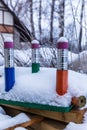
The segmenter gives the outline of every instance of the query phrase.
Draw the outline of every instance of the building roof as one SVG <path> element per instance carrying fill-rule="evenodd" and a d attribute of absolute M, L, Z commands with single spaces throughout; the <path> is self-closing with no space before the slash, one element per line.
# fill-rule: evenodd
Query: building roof
<path fill-rule="evenodd" d="M 14 17 L 14 27 L 19 31 L 20 35 L 20 37 L 21 41 L 22 41 L 26 42 L 31 41 L 31 36 L 30 32 L 26 26 L 25 26 L 23 22 L 19 20 L 19 19 L 13 11 L 7 6 L 3 0 L 1 0 L 1 1 L 5 7 L 10 11 L 8 12 L 12 12 L 11 13 Z"/>

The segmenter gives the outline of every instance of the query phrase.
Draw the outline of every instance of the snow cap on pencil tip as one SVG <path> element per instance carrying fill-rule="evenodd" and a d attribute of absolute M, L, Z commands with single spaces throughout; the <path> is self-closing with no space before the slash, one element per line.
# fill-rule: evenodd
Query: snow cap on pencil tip
<path fill-rule="evenodd" d="M 57 48 L 60 49 L 68 49 L 68 40 L 64 37 L 60 37 L 57 42 Z"/>
<path fill-rule="evenodd" d="M 30 43 L 35 44 L 39 44 L 39 41 L 37 40 L 32 40 L 32 42 Z"/>
<path fill-rule="evenodd" d="M 65 38 L 67 37 L 60 37 L 57 42 L 67 42 L 69 41 Z"/>
<path fill-rule="evenodd" d="M 32 48 L 39 48 L 39 41 L 38 40 L 34 40 L 30 43 L 32 44 Z"/>
<path fill-rule="evenodd" d="M 11 37 L 5 37 L 4 40 L 4 42 L 13 42 L 13 38 Z"/>
<path fill-rule="evenodd" d="M 5 37 L 4 42 L 4 48 L 13 48 L 14 46 L 13 39 L 10 37 Z"/>

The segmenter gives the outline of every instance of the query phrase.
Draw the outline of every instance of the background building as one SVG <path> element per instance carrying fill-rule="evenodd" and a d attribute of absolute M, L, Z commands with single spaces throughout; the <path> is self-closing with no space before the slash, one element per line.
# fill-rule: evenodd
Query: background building
<path fill-rule="evenodd" d="M 23 44 L 24 46 L 23 42 L 26 43 L 30 42 L 31 40 L 30 32 L 25 26 L 14 13 L 15 12 L 12 12 L 9 8 L 4 2 L 3 0 L 0 0 L 0 46 L 3 47 L 3 42 L 5 37 L 9 36 L 13 38 L 14 39 L 15 47 L 16 49 L 20 49 L 20 48 L 22 49 Z"/>

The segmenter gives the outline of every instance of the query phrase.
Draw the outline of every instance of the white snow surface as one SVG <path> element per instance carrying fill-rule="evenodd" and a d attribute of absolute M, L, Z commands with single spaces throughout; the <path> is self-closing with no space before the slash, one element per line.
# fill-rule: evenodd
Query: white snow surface
<path fill-rule="evenodd" d="M 69 92 L 63 96 L 59 96 L 56 92 L 56 69 L 50 68 L 40 68 L 40 69 L 39 73 L 31 73 L 31 68 L 21 67 L 15 67 L 15 82 L 16 80 L 14 87 L 13 85 L 13 89 L 8 92 L 5 92 L 4 90 L 5 86 L 4 82 L 4 73 L 3 71 L 3 76 L 1 79 L 0 77 L 1 85 L 0 83 L 1 88 L 0 89 L 1 93 L 0 94 L 0 98 L 8 100 L 21 101 L 21 102 L 24 101 L 32 103 L 46 104 L 54 106 L 69 106 L 71 102 L 71 96 L 70 92 Z"/>
<path fill-rule="evenodd" d="M 13 41 L 12 37 L 5 37 L 4 43 L 5 42 L 13 42 Z"/>
<path fill-rule="evenodd" d="M 5 92 L 4 74 L 4 67 L 0 67 L 0 72 L 2 75 L 2 77 L 0 79 L 0 98 L 2 99 L 18 101 L 25 102 L 25 101 L 28 102 L 32 103 L 46 104 L 54 106 L 69 106 L 71 103 L 71 98 L 74 96 L 78 97 L 82 95 L 86 96 L 87 98 L 87 75 L 85 74 L 78 73 L 74 71 L 68 70 L 68 89 L 66 94 L 62 96 L 58 95 L 56 92 L 56 69 L 54 68 L 47 68 L 41 67 L 39 72 L 37 73 L 31 73 L 31 68 L 29 67 L 15 67 L 15 83 L 13 87 L 9 92 Z M 87 130 L 87 113 L 85 113 L 83 123 L 81 124 L 75 124 L 74 122 L 70 122 L 66 127 L 64 130 L 83 130 L 81 129 Z M 12 120 L 11 117 L 7 116 L 4 118 L 7 120 Z M 4 121 L 3 125 L 4 127 L 4 123 L 7 121 Z M 87 103 L 85 107 L 87 108 Z M 1 118 L 2 118 L 2 113 L 1 116 L 0 114 Z M 0 124 L 2 124 L 1 122 Z"/>
<path fill-rule="evenodd" d="M 39 41 L 35 40 L 34 40 L 30 43 L 35 44 L 39 44 Z"/>
<path fill-rule="evenodd" d="M 0 54 L 0 65 L 1 67 L 4 63 L 4 59 Z"/>
<path fill-rule="evenodd" d="M 87 130 L 87 123 L 81 124 L 75 124 L 77 123 L 70 122 L 64 130 L 80 130 L 84 129 L 82 130 Z"/>
<path fill-rule="evenodd" d="M 70 122 L 66 127 L 64 130 L 87 130 L 87 111 L 84 115 L 83 123 L 79 124 L 73 123 L 75 122 Z"/>
<path fill-rule="evenodd" d="M 22 127 L 18 127 L 13 130 L 29 130 L 27 129 Z"/>
<path fill-rule="evenodd" d="M 16 125 L 19 124 L 26 122 L 26 121 L 30 121 L 30 119 L 25 113 L 21 113 L 13 117 L 10 116 L 6 114 L 6 113 L 2 107 L 0 107 L 0 130 L 3 130 Z M 24 128 L 21 129 L 22 130 Z M 24 129 L 24 130 L 25 130 L 26 129 Z"/>
<path fill-rule="evenodd" d="M 57 42 L 67 42 L 69 41 L 65 38 L 67 37 L 60 37 Z"/>
<path fill-rule="evenodd" d="M 0 107 L 0 113 L 4 114 L 5 116 L 6 113 L 2 107 Z"/>
<path fill-rule="evenodd" d="M 28 116 L 26 114 L 22 113 L 19 114 L 14 117 L 9 117 L 7 114 L 6 116 L 8 116 L 8 118 L 0 121 L 0 130 L 2 130 L 3 128 L 3 130 L 10 127 L 15 126 L 15 125 L 23 123 L 30 120 Z M 1 116 L 1 115 L 0 114 L 0 116 Z M 4 116 L 5 116 L 5 115 L 4 115 Z"/>
<path fill-rule="evenodd" d="M 4 68 L 1 67 L 0 70 L 1 74 L 2 72 L 2 76 L 0 79 L 0 98 L 3 99 L 17 101 L 26 102 L 42 104 L 46 104 L 54 106 L 61 106 L 66 107 L 70 105 L 71 103 L 71 99 L 74 95 L 75 96 L 77 97 L 82 95 L 87 96 L 87 87 L 86 85 L 87 77 L 85 74 L 81 74 L 70 70 L 67 72 L 69 72 L 68 89 L 66 94 L 62 96 L 58 95 L 56 92 L 56 69 L 54 68 L 47 68 L 41 67 L 39 72 L 37 73 L 32 73 L 31 71 L 31 67 L 15 67 L 15 83 L 13 87 L 9 92 L 5 92 L 4 74 Z"/>

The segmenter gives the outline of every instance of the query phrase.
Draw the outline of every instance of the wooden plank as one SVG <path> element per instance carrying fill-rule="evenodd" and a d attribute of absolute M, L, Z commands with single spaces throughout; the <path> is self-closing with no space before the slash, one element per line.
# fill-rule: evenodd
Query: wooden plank
<path fill-rule="evenodd" d="M 51 120 L 44 120 L 46 121 L 42 121 L 41 124 L 41 130 L 63 130 L 66 126 L 68 124 L 66 124 L 62 122 Z"/>
<path fill-rule="evenodd" d="M 24 127 L 25 128 L 34 124 L 42 121 L 44 118 L 40 116 L 38 116 L 34 118 L 29 121 L 28 121 L 24 123 L 19 124 L 12 127 L 5 129 L 8 130 L 13 130 L 18 127 Z"/>
<path fill-rule="evenodd" d="M 0 25 L 0 32 L 3 33 L 13 33 L 14 29 L 13 26 L 8 26 L 4 25 L 6 26 Z"/>
<path fill-rule="evenodd" d="M 44 110 L 34 109 L 21 107 L 17 106 L 5 105 L 3 103 L 3 106 L 5 106 L 15 109 L 30 113 L 36 114 L 42 116 L 52 119 L 65 122 L 69 123 L 70 122 L 81 123 L 83 119 L 84 113 L 85 113 L 87 109 L 81 110 L 72 110 L 69 112 L 64 112 L 66 113 L 62 112 L 48 111 Z"/>
<path fill-rule="evenodd" d="M 46 120 L 46 118 L 40 122 L 36 123 L 33 124 L 27 127 L 27 129 L 32 130 L 30 129 L 41 130 L 63 130 L 65 128 L 66 124 L 65 123 L 53 120 L 47 118 Z M 4 109 L 8 115 L 13 116 L 14 116 L 20 113 L 21 111 L 22 110 L 13 109 L 9 107 L 4 106 Z M 29 116 L 32 120 L 35 116 L 35 114 L 30 114 L 29 112 Z M 10 128 L 6 130 L 12 130 L 15 128 L 13 127 Z"/>
<path fill-rule="evenodd" d="M 13 109 L 9 107 L 5 107 L 4 105 L 4 109 L 7 115 L 9 115 L 13 117 L 18 114 L 22 112 L 21 111 L 16 109 Z M 30 115 L 29 116 L 30 118 Z"/>

